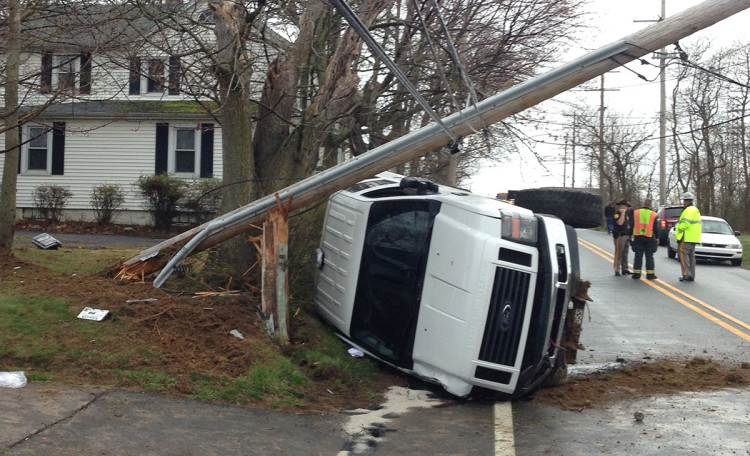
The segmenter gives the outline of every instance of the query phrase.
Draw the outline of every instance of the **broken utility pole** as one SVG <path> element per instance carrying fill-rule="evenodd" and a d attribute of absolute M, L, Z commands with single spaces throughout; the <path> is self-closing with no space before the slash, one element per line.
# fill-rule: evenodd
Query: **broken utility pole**
<path fill-rule="evenodd" d="M 288 286 L 287 264 L 288 256 L 288 222 L 290 202 L 283 206 L 280 200 L 277 200 L 277 207 L 269 210 L 267 218 L 263 225 L 263 231 L 261 244 L 262 266 L 262 275 L 261 310 L 266 320 L 268 334 L 277 334 L 282 342 L 288 342 L 288 316 L 287 312 Z"/>

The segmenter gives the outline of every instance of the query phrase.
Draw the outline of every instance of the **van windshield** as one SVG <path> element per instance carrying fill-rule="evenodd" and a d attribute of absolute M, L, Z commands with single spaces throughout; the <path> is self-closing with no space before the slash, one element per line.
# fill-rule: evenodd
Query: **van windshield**
<path fill-rule="evenodd" d="M 352 317 L 351 334 L 354 340 L 372 353 L 402 367 L 410 367 L 414 333 L 434 220 L 440 208 L 440 202 L 419 200 L 381 201 L 373 204 L 368 221 Z"/>

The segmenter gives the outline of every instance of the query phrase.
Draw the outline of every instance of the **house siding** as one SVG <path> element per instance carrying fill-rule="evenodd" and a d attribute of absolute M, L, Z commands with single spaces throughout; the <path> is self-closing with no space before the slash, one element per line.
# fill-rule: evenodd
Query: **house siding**
<path fill-rule="evenodd" d="M 24 46 L 20 61 L 21 86 L 19 96 L 24 111 L 29 112 L 52 101 L 46 111 L 34 114 L 32 122 L 49 126 L 58 123 L 65 123 L 63 160 L 59 160 L 59 153 L 53 157 L 53 175 L 24 173 L 18 175 L 17 194 L 18 217 L 34 217 L 33 190 L 40 185 L 57 185 L 67 187 L 73 194 L 63 214 L 63 218 L 75 220 L 93 220 L 94 216 L 90 201 L 92 188 L 104 184 L 122 185 L 126 198 L 115 221 L 119 223 L 148 223 L 150 219 L 146 213 L 136 183 L 140 175 L 153 175 L 156 169 L 156 124 L 206 127 L 213 125 L 212 162 L 200 157 L 201 173 L 222 179 L 222 135 L 218 120 L 200 110 L 185 108 L 174 102 L 195 102 L 193 98 L 183 92 L 146 92 L 146 84 L 140 80 L 140 93 L 130 94 L 130 58 L 141 57 L 141 70 L 147 74 L 147 60 L 156 58 L 165 61 L 165 81 L 170 81 L 169 66 L 170 56 L 165 50 L 181 57 L 181 69 L 186 72 L 180 77 L 180 88 L 187 91 L 191 81 L 204 82 L 203 77 L 210 74 L 211 60 L 190 46 L 195 46 L 192 37 L 197 36 L 210 46 L 215 37 L 211 25 L 192 23 L 197 26 L 187 35 L 157 36 L 167 40 L 168 46 L 155 46 L 139 40 L 123 43 L 114 42 L 100 48 L 88 46 L 77 39 L 56 41 L 57 34 L 48 40 L 30 40 Z M 80 60 L 75 93 L 57 93 L 57 76 L 51 70 L 58 55 L 86 55 L 86 59 Z M 253 98 L 259 98 L 265 77 L 268 49 L 261 43 L 249 42 L 248 55 L 259 57 L 252 59 L 254 79 L 248 84 Z M 186 7 L 197 19 L 208 7 L 208 2 L 199 0 Z M 202 136 L 199 146 L 205 151 L 209 139 Z M 109 102 L 109 106 L 122 102 L 109 110 L 96 100 Z M 0 148 L 5 149 L 5 134 L 0 132 Z M 275 36 L 272 31 L 266 29 L 264 37 Z M 82 89 L 82 84 L 90 83 L 90 89 Z M 203 93 L 207 88 L 203 85 L 197 93 Z M 203 102 L 214 103 L 208 96 Z M 0 96 L 5 91 L 0 83 Z M 40 89 L 49 86 L 47 93 Z M 0 173 L 4 163 L 0 159 Z M 86 64 L 90 55 L 90 66 Z M 58 109 L 69 106 L 69 110 Z"/>
<path fill-rule="evenodd" d="M 64 175 L 44 175 L 18 174 L 17 193 L 17 203 L 19 217 L 29 217 L 33 212 L 34 204 L 33 193 L 35 188 L 42 185 L 56 185 L 66 187 L 74 194 L 67 203 L 63 219 L 94 220 L 90 201 L 93 188 L 104 183 L 121 185 L 126 197 L 116 221 L 127 223 L 145 223 L 143 199 L 138 192 L 137 181 L 141 175 L 154 175 L 155 159 L 156 121 L 127 122 L 121 121 L 103 125 L 98 121 L 66 121 L 65 129 Z M 222 176 L 221 139 L 220 127 L 214 123 L 215 132 L 213 140 L 213 175 L 219 180 Z M 0 134 L 0 147 L 4 148 L 6 135 Z M 0 177 L 4 162 L 0 160 Z M 181 124 L 178 120 L 172 124 Z"/>

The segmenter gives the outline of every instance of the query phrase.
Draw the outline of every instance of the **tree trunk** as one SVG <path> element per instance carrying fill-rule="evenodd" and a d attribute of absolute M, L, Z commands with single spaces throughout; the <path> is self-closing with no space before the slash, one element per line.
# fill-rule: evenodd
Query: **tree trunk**
<path fill-rule="evenodd" d="M 246 11 L 239 5 L 234 2 L 214 2 L 213 6 L 216 20 L 215 32 L 217 49 L 217 78 L 220 86 L 223 166 L 223 190 L 220 213 L 226 213 L 245 205 L 256 198 L 252 179 L 256 176 L 253 155 L 251 121 L 251 106 L 247 90 L 251 74 L 251 68 L 243 53 L 243 41 L 247 35 L 245 31 L 249 25 L 246 20 Z M 219 261 L 230 268 L 232 275 L 239 277 L 254 263 L 255 248 L 241 236 L 224 243 L 219 250 Z"/>
<path fill-rule="evenodd" d="M 264 185 L 262 193 L 269 194 L 290 184 L 289 180 L 306 177 L 314 170 L 320 156 L 328 152 L 334 153 L 338 145 L 332 138 L 340 132 L 356 102 L 355 98 L 360 81 L 354 67 L 361 50 L 362 40 L 352 28 L 346 28 L 335 43 L 331 43 L 332 31 L 334 26 L 332 10 L 329 3 L 321 0 L 310 0 L 300 23 L 300 34 L 288 56 L 277 59 L 269 70 L 262 100 L 263 106 L 258 124 L 258 131 L 264 133 L 255 137 L 257 171 Z M 361 13 L 361 21 L 369 26 L 387 4 L 382 0 L 378 0 Z M 302 106 L 301 118 L 295 121 L 291 116 L 297 94 L 302 100 L 313 99 L 309 106 Z M 320 81 L 319 87 L 312 86 L 315 81 Z"/>
<path fill-rule="evenodd" d="M 9 23 L 7 39 L 6 70 L 6 81 L 4 95 L 5 112 L 7 113 L 5 120 L 6 129 L 5 134 L 7 151 L 4 155 L 4 165 L 2 183 L 0 190 L 0 253 L 12 254 L 15 221 L 16 215 L 16 190 L 20 143 L 20 127 L 18 123 L 18 93 L 20 46 L 20 4 L 18 0 L 10 0 L 8 13 Z"/>

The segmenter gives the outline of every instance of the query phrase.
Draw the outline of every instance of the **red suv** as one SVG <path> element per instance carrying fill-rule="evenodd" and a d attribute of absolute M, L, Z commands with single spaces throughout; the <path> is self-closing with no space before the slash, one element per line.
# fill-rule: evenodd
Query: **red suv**
<path fill-rule="evenodd" d="M 658 224 L 658 231 L 657 235 L 659 240 L 659 245 L 666 246 L 668 242 L 668 234 L 671 228 L 677 223 L 684 208 L 682 205 L 667 205 L 659 208 L 657 212 Z"/>

